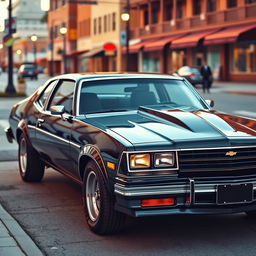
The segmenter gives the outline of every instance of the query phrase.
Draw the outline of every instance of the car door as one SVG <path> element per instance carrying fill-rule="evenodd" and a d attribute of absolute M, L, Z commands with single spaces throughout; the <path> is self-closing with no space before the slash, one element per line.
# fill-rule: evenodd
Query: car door
<path fill-rule="evenodd" d="M 28 111 L 29 120 L 28 121 L 28 129 L 30 140 L 33 146 L 37 151 L 38 149 L 38 144 L 36 138 L 36 131 L 38 120 L 42 112 L 51 93 L 55 87 L 58 82 L 58 80 L 51 80 L 45 87 L 40 94 L 36 101 L 32 103 L 31 101 L 31 107 Z"/>
<path fill-rule="evenodd" d="M 38 146 L 38 150 L 41 154 L 48 162 L 52 164 L 60 170 L 66 172 L 70 172 L 71 169 L 70 164 L 70 137 L 72 128 L 73 110 L 73 99 L 75 84 L 75 82 L 71 80 L 64 80 L 60 79 L 58 83 L 52 94 L 49 99 L 47 105 L 45 109 L 41 114 L 38 120 L 37 125 L 37 130 L 36 134 Z M 63 114 L 51 114 L 51 107 L 60 105 L 64 106 L 65 110 Z"/>

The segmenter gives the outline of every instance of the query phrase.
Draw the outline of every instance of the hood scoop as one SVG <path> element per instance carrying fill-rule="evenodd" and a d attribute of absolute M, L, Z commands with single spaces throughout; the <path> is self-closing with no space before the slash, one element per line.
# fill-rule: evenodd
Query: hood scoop
<path fill-rule="evenodd" d="M 143 107 L 139 107 L 139 111 L 142 111 L 156 116 L 164 119 L 182 127 L 189 130 L 193 132 L 192 129 L 179 119 L 171 114 L 171 112 L 186 112 L 179 109 L 169 110 L 157 110 L 149 108 Z"/>

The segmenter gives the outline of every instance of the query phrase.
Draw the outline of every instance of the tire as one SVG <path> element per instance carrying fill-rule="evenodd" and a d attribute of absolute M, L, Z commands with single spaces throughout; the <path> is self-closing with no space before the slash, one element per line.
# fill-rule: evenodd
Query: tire
<path fill-rule="evenodd" d="M 113 192 L 109 192 L 105 181 L 102 172 L 94 161 L 89 161 L 86 167 L 84 175 L 83 184 L 83 195 L 84 209 L 85 215 L 89 228 L 95 233 L 101 235 L 113 234 L 118 232 L 124 227 L 125 221 L 125 215 L 121 213 L 114 210 L 114 199 Z"/>
<path fill-rule="evenodd" d="M 23 181 L 28 182 L 40 182 L 44 176 L 45 166 L 41 159 L 40 159 L 35 151 L 28 142 L 27 139 L 23 133 L 20 137 L 19 142 L 19 149 L 18 153 L 19 167 L 20 175 Z"/>

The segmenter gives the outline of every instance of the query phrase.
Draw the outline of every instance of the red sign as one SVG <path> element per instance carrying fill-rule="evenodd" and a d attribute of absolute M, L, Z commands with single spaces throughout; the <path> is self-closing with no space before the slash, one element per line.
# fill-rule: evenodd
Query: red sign
<path fill-rule="evenodd" d="M 115 44 L 110 42 L 109 43 L 105 43 L 103 46 L 103 48 L 105 52 L 109 52 L 110 51 L 111 52 L 116 51 L 117 48 Z"/>

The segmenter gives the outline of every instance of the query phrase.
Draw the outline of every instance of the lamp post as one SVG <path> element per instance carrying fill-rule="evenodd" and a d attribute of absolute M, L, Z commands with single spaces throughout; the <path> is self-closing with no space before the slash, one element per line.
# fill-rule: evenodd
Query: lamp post
<path fill-rule="evenodd" d="M 33 43 L 33 47 L 34 61 L 35 67 L 37 67 L 36 57 L 37 59 L 36 54 L 37 56 L 37 50 L 36 43 L 38 39 L 38 37 L 36 35 L 32 35 L 30 38 Z"/>
<path fill-rule="evenodd" d="M 127 0 L 127 4 L 126 8 L 128 8 L 121 13 L 121 17 L 122 21 L 126 22 L 126 71 L 129 71 L 130 70 L 129 53 L 129 35 L 130 19 L 130 2 L 131 1 Z"/>
<path fill-rule="evenodd" d="M 12 44 L 8 46 L 8 82 L 7 86 L 5 90 L 6 93 L 11 94 L 15 94 L 16 92 L 13 82 L 13 49 Z M 12 0 L 9 0 L 8 11 L 8 31 L 9 35 L 12 35 L 12 23 L 13 19 L 12 14 Z"/>
<path fill-rule="evenodd" d="M 67 73 L 66 60 L 66 40 L 67 28 L 65 27 L 61 27 L 60 29 L 60 33 L 63 37 L 63 73 L 65 74 Z"/>

